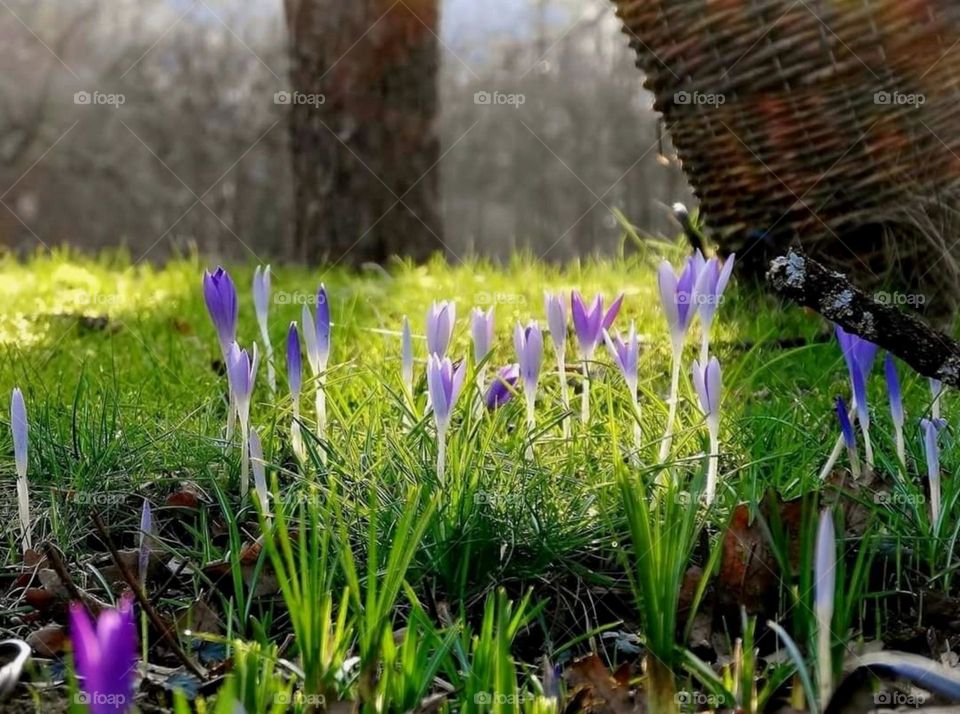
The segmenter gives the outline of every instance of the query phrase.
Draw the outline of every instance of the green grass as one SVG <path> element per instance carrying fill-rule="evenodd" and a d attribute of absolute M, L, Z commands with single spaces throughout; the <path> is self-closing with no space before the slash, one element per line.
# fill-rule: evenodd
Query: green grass
<path fill-rule="evenodd" d="M 202 595 L 222 617 L 224 638 L 246 640 L 229 685 L 232 695 L 256 705 L 289 689 L 288 672 L 280 673 L 275 646 L 295 634 L 288 653 L 304 670 L 293 678 L 301 696 L 363 700 L 368 711 L 389 711 L 436 690 L 431 676 L 418 682 L 411 672 L 428 671 L 451 685 L 450 707 L 464 711 L 512 711 L 518 695 L 526 711 L 548 711 L 539 658 L 562 664 L 592 649 L 617 658 L 599 634 L 604 628 L 636 631 L 682 680 L 683 652 L 674 648 L 672 631 L 687 621 L 652 622 L 653 613 L 674 603 L 689 551 L 706 561 L 736 503 L 756 504 L 771 490 L 788 500 L 818 490 L 817 475 L 836 437 L 831 400 L 849 389 L 841 356 L 822 321 L 742 284 L 729 290 L 714 327 L 714 350 L 724 367 L 721 480 L 716 507 L 699 516 L 656 499 L 654 462 L 666 412 L 670 350 L 656 292 L 655 267 L 662 254 L 680 260 L 670 246 L 650 245 L 623 258 L 552 267 L 523 256 L 506 265 L 397 264 L 363 273 L 275 265 L 270 330 L 277 357 L 278 395 L 271 399 L 261 367 L 251 415 L 277 485 L 264 549 L 252 567 L 239 564 L 241 546 L 260 536 L 256 508 L 239 500 L 239 449 L 221 443 L 227 408 L 217 341 L 202 301 L 199 278 L 205 265 L 191 257 L 161 267 L 133 266 L 122 256 L 91 259 L 65 253 L 0 261 L 0 395 L 19 385 L 25 393 L 31 430 L 30 472 L 35 543 L 49 538 L 66 552 L 76 584 L 112 600 L 95 574 L 99 546 L 89 538 L 91 510 L 102 511 L 117 543 L 135 548 L 141 498 L 154 503 L 158 552 L 190 564 L 192 574 L 165 591 L 157 607 L 171 613 Z M 618 328 L 635 319 L 643 344 L 640 382 L 644 444 L 638 467 L 626 456 L 632 447 L 631 408 L 607 353 L 598 352 L 591 391 L 594 420 L 564 441 L 558 423 L 563 416 L 551 346 L 547 348 L 532 461 L 521 399 L 479 418 L 471 408 L 476 396 L 469 379 L 449 436 L 446 482 L 437 483 L 432 420 L 425 415 L 424 344 L 416 340 L 418 395 L 411 414 L 401 394 L 399 327 L 405 313 L 419 335 L 430 300 L 454 299 L 459 311 L 452 356 L 470 355 L 467 314 L 472 306 L 496 303 L 497 339 L 493 366 L 513 361 L 511 333 L 516 320 L 542 319 L 544 290 L 627 293 Z M 329 444 L 309 440 L 310 464 L 299 467 L 288 444 L 291 409 L 282 359 L 285 331 L 322 279 L 328 285 L 334 326 L 328 388 Z M 923 508 L 880 509 L 865 496 L 872 513 L 909 548 L 895 575 L 904 589 L 936 588 L 950 593 L 956 560 L 957 515 L 947 517 L 939 542 L 931 539 Z M 695 490 L 702 484 L 706 432 L 692 394 L 688 369 L 698 341 L 688 341 L 672 470 L 677 490 Z M 10 429 L 1 428 L 0 475 L 9 486 L 5 564 L 19 563 Z M 930 403 L 925 381 L 904 373 L 910 456 L 924 469 L 916 421 Z M 259 341 L 250 292 L 253 265 L 229 265 L 241 293 L 240 344 Z M 881 373 L 871 382 L 877 450 L 882 467 L 894 463 Z M 162 504 L 185 481 L 204 493 L 200 510 L 186 515 Z M 842 624 L 858 631 L 868 586 L 862 584 L 843 601 Z M 24 608 L 14 601 L 0 615 L 6 632 L 22 637 L 31 629 L 16 618 Z M 283 592 L 260 596 L 254 588 L 275 568 L 283 577 Z M 234 564 L 226 583 L 203 572 L 202 567 L 220 559 Z M 808 607 L 810 592 L 784 593 L 784 612 Z M 306 427 L 313 423 L 309 382 L 301 404 Z M 953 505 L 960 489 L 944 476 L 944 503 Z M 945 474 L 953 467 L 952 437 L 945 437 Z M 922 485 L 907 481 L 899 489 L 922 496 Z M 794 635 L 804 645 L 806 624 L 799 617 Z M 392 663 L 389 678 L 376 674 L 386 661 Z M 353 655 L 361 657 L 355 669 L 342 669 Z M 943 411 L 949 419 L 954 402 L 948 394 Z M 304 658 L 297 643 L 314 643 Z"/>

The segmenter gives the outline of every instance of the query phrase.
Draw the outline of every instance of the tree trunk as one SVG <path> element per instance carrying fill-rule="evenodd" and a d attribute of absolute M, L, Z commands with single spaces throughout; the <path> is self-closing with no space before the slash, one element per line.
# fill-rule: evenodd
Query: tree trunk
<path fill-rule="evenodd" d="M 328 260 L 356 265 L 370 261 L 381 262 L 395 253 L 421 260 L 442 247 L 436 164 L 440 158 L 436 131 L 439 13 L 437 0 L 285 0 L 291 55 L 292 91 L 278 101 L 289 100 L 295 207 L 295 248 L 298 258 L 310 261 Z"/>

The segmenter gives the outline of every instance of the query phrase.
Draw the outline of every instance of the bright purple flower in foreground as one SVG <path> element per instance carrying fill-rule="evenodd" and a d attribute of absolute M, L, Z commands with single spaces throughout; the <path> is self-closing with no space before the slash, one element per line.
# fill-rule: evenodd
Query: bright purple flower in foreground
<path fill-rule="evenodd" d="M 675 351 L 679 349 L 696 313 L 696 288 L 700 273 L 705 264 L 702 256 L 699 252 L 694 256 L 688 258 L 678 277 L 672 266 L 667 260 L 662 261 L 658 270 L 658 286 L 662 305 L 667 321 Z"/>
<path fill-rule="evenodd" d="M 134 703 L 134 683 L 137 672 L 137 636 L 131 596 L 124 596 L 118 609 L 109 609 L 100 613 L 95 626 L 81 603 L 72 603 L 70 607 L 70 629 L 76 671 L 91 714 L 113 714 L 131 711 Z"/>
<path fill-rule="evenodd" d="M 930 420 L 926 419 L 921 419 L 920 423 L 924 433 L 924 440 L 931 499 L 931 526 L 936 529 L 939 519 L 941 500 L 940 465 L 938 438 L 940 430 L 946 427 L 946 422 L 941 419 Z"/>
<path fill-rule="evenodd" d="M 245 402 L 248 407 L 252 394 L 258 360 L 256 342 L 253 347 L 252 356 L 245 350 L 241 349 L 237 343 L 233 342 L 229 348 L 227 366 L 229 383 L 239 406 Z"/>
<path fill-rule="evenodd" d="M 236 338 L 239 309 L 236 288 L 228 272 L 219 266 L 212 274 L 208 271 L 203 272 L 203 289 L 206 306 L 216 329 L 221 346 L 222 353 L 226 356 L 230 345 Z"/>
<path fill-rule="evenodd" d="M 494 316 L 494 307 L 490 307 L 486 312 L 480 308 L 474 308 L 471 313 L 471 332 L 474 351 L 474 361 L 478 364 L 484 360 L 492 349 L 495 325 Z"/>
<path fill-rule="evenodd" d="M 426 336 L 429 355 L 436 355 L 444 357 L 451 341 L 456 319 L 456 307 L 454 302 L 434 302 L 429 309 L 427 315 L 427 332 Z"/>
<path fill-rule="evenodd" d="M 465 363 L 461 362 L 456 368 L 449 358 L 440 358 L 435 353 L 428 358 L 427 369 L 427 381 L 433 411 L 436 419 L 438 430 L 444 433 L 448 429 L 453 410 L 463 385 L 464 377 L 466 372 Z"/>
<path fill-rule="evenodd" d="M 591 359 L 603 335 L 603 331 L 611 327 L 620 310 L 624 297 L 621 293 L 605 313 L 603 307 L 603 299 L 601 295 L 596 295 L 589 308 L 586 307 L 580 292 L 575 290 L 571 295 L 571 313 L 582 356 L 586 359 Z"/>
<path fill-rule="evenodd" d="M 852 381 L 855 371 L 860 371 L 865 383 L 867 378 L 872 371 L 875 358 L 878 351 L 878 346 L 854 334 L 846 332 L 841 326 L 836 325 L 836 335 Z"/>
<path fill-rule="evenodd" d="M 514 345 L 516 350 L 521 377 L 524 383 L 524 388 L 530 400 L 535 397 L 543 355 L 543 342 L 541 330 L 535 322 L 530 322 L 525 328 L 518 322 L 514 331 Z"/>
<path fill-rule="evenodd" d="M 296 400 L 300 395 L 302 384 L 302 360 L 299 335 L 296 321 L 292 321 L 289 326 L 286 344 L 286 355 L 288 382 L 292 397 Z"/>
<path fill-rule="evenodd" d="M 516 364 L 511 364 L 501 368 L 491 383 L 484 398 L 484 402 L 487 409 L 492 411 L 509 402 L 513 396 L 516 385 L 520 378 L 520 366 Z"/>
<path fill-rule="evenodd" d="M 638 385 L 639 342 L 635 327 L 635 323 L 631 323 L 626 341 L 618 334 L 612 338 L 605 330 L 604 337 L 609 352 L 619 368 L 628 386 L 632 398 L 635 399 Z"/>

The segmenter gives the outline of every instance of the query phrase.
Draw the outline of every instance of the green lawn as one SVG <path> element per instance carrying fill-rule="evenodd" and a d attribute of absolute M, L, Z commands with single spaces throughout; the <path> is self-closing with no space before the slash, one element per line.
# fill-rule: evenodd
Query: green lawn
<path fill-rule="evenodd" d="M 49 539 L 62 550 L 76 586 L 110 603 L 123 588 L 103 570 L 111 560 L 92 530 L 92 511 L 101 512 L 118 547 L 136 548 L 142 498 L 153 504 L 158 568 L 147 582 L 158 612 L 170 618 L 202 599 L 218 617 L 205 628 L 224 638 L 234 656 L 230 691 L 252 711 L 286 701 L 285 686 L 303 694 L 302 704 L 360 699 L 368 711 L 398 711 L 427 695 L 445 692 L 432 675 L 453 686 L 443 705 L 455 711 L 550 711 L 545 697 L 527 697 L 521 706 L 495 701 L 502 693 L 541 692 L 543 656 L 564 671 L 575 657 L 598 651 L 613 669 L 630 651 L 615 644 L 632 632 L 653 649 L 631 576 L 659 566 L 631 540 L 628 482 L 652 505 L 647 518 L 677 519 L 694 508 L 669 508 L 654 492 L 660 469 L 655 462 L 666 413 L 670 349 L 656 286 L 656 265 L 664 254 L 679 265 L 681 254 L 669 246 L 650 245 L 626 258 L 552 268 L 524 256 L 501 268 L 484 262 L 416 267 L 399 263 L 364 273 L 275 265 L 270 320 L 279 391 L 271 397 L 261 365 L 250 419 L 263 436 L 269 477 L 276 479 L 283 530 L 260 524 L 252 502 L 239 499 L 239 447 L 222 443 L 227 408 L 219 347 L 200 292 L 203 262 L 191 257 L 159 267 L 130 265 L 122 256 L 95 260 L 62 253 L 0 263 L 0 393 L 23 389 L 30 423 L 30 482 L 35 544 Z M 832 399 L 849 391 L 845 365 L 827 324 L 745 285 L 733 284 L 714 324 L 714 351 L 724 368 L 719 498 L 709 513 L 698 515 L 690 559 L 708 570 L 736 504 L 757 504 L 771 490 L 786 501 L 820 490 L 817 475 L 838 434 Z M 446 478 L 438 483 L 433 421 L 425 414 L 424 315 L 431 300 L 456 300 L 458 319 L 451 356 L 471 354 L 468 315 L 472 306 L 496 304 L 497 338 L 492 366 L 514 361 L 511 333 L 516 320 L 544 319 L 543 292 L 626 293 L 617 328 L 635 320 L 642 340 L 640 382 L 644 447 L 631 457 L 632 423 L 625 387 L 605 350 L 598 351 L 592 390 L 593 418 L 586 428 L 572 415 L 572 437 L 565 441 L 552 346 L 546 346 L 532 459 L 521 398 L 480 417 L 472 408 L 477 396 L 469 378 L 450 433 Z M 329 290 L 333 325 L 331 365 L 327 377 L 329 442 L 311 440 L 308 464 L 297 464 L 289 443 L 291 408 L 282 356 L 287 327 L 322 280 Z M 885 513 L 866 497 L 875 541 L 865 538 L 863 548 L 882 553 L 896 540 L 895 576 L 904 590 L 952 592 L 957 516 L 951 512 L 938 541 L 930 537 L 919 513 Z M 696 324 L 688 344 L 681 385 L 680 426 L 674 445 L 668 493 L 696 490 L 703 479 L 706 430 L 690 384 L 689 365 L 699 343 Z M 903 603 L 888 593 L 892 579 L 845 593 L 851 635 L 879 639 Z M 903 368 L 911 472 L 926 473 L 917 421 L 930 407 L 928 384 Z M 4 407 L 0 470 L 7 489 L 6 567 L 21 563 L 12 444 Z M 61 607 L 36 612 L 10 589 L 0 617 L 5 636 L 24 637 L 49 621 L 64 621 Z M 881 368 L 870 383 L 878 472 L 897 472 Z M 408 314 L 415 334 L 417 398 L 413 414 L 405 407 L 400 380 L 400 323 Z M 240 343 L 259 341 L 250 288 L 254 265 L 228 265 L 240 291 Z M 342 608 L 346 621 L 341 650 L 301 645 Z M 180 663 L 153 627 L 146 629 L 151 662 L 177 668 Z M 811 658 L 797 613 L 789 613 L 789 576 L 781 596 L 782 622 Z M 943 438 L 945 504 L 954 502 L 952 436 Z M 198 509 L 174 508 L 167 500 L 187 483 L 201 494 Z M 190 657 L 211 658 L 182 619 L 179 636 Z M 242 545 L 259 539 L 262 526 L 272 534 L 247 563 L 236 562 Z M 278 590 L 274 574 L 286 539 L 294 559 Z M 306 381 L 302 406 L 305 426 L 313 426 L 312 384 Z M 709 687 L 678 659 L 675 676 Z M 300 675 L 273 666 L 280 655 L 300 664 Z M 395 653 L 390 632 L 405 625 L 406 640 Z M 297 554 L 315 535 L 317 552 L 303 562 Z M 349 654 L 361 657 L 358 665 L 332 677 Z M 156 687 L 143 687 L 143 702 L 163 701 Z M 683 534 L 657 530 L 660 546 Z M 907 491 L 922 494 L 922 479 L 910 477 Z M 570 386 L 578 391 L 581 378 L 571 371 Z M 943 413 L 949 418 L 954 402 L 948 394 Z M 567 367 L 576 367 L 571 339 Z M 34 681 L 50 678 L 40 667 Z M 226 578 L 214 566 L 227 562 Z"/>

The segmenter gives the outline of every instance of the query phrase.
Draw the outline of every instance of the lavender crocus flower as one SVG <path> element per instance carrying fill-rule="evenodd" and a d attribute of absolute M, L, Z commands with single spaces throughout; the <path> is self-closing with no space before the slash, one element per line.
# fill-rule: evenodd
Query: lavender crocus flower
<path fill-rule="evenodd" d="M 720 406 L 722 390 L 722 374 L 719 362 L 715 356 L 706 365 L 702 365 L 694 359 L 692 373 L 693 381 L 702 409 L 706 418 L 710 440 L 710 451 L 705 498 L 708 506 L 712 503 L 715 497 L 718 477 L 719 448 Z"/>
<path fill-rule="evenodd" d="M 296 320 L 289 325 L 286 343 L 286 355 L 288 382 L 291 396 L 293 416 L 291 426 L 291 442 L 294 453 L 301 461 L 305 459 L 306 454 L 303 442 L 300 421 L 300 397 L 302 385 L 302 360 L 299 335 Z"/>
<path fill-rule="evenodd" d="M 254 483 L 260 506 L 268 517 L 269 512 L 268 499 L 268 490 L 266 480 L 266 463 L 264 459 L 262 443 L 256 428 L 251 428 L 250 433 L 250 456 L 254 478 Z"/>
<path fill-rule="evenodd" d="M 622 292 L 605 313 L 603 307 L 603 299 L 600 294 L 595 297 L 589 308 L 586 307 L 579 291 L 571 291 L 571 314 L 583 364 L 583 386 L 581 394 L 581 421 L 586 424 L 589 420 L 589 361 L 593 358 L 596 348 L 602 339 L 603 331 L 611 327 L 620 310 L 624 297 Z"/>
<path fill-rule="evenodd" d="M 230 344 L 236 340 L 239 309 L 236 288 L 228 272 L 219 266 L 213 273 L 205 271 L 203 277 L 203 289 L 205 302 L 209 313 L 217 332 L 220 343 L 222 354 L 225 358 L 230 348 Z"/>
<path fill-rule="evenodd" d="M 851 467 L 851 471 L 855 478 L 859 478 L 861 474 L 860 466 L 854 429 L 849 417 L 848 409 L 846 404 L 842 397 L 838 396 L 836 399 L 836 404 L 835 408 L 841 430 L 841 434 L 847 449 Z"/>
<path fill-rule="evenodd" d="M 836 581 L 836 541 L 832 514 L 828 508 L 821 512 L 816 542 L 815 565 L 814 575 L 815 611 L 818 628 L 818 662 L 820 697 L 824 706 L 832 693 L 831 625 L 834 608 Z"/>
<path fill-rule="evenodd" d="M 445 470 L 446 435 L 450 425 L 453 409 L 461 391 L 465 375 L 465 363 L 462 362 L 455 368 L 449 358 L 442 358 L 435 354 L 431 354 L 428 359 L 427 368 L 427 382 L 438 433 L 438 461 L 437 468 L 438 480 L 443 481 Z"/>
<path fill-rule="evenodd" d="M 634 441 L 638 448 L 642 441 L 642 432 L 640 424 L 640 410 L 638 394 L 639 344 L 635 325 L 632 321 L 626 341 L 621 338 L 619 334 L 614 337 L 610 336 L 609 332 L 604 331 L 604 338 L 609 352 L 619 368 L 627 385 L 629 394 L 635 417 L 634 434 Z"/>
<path fill-rule="evenodd" d="M 888 352 L 885 358 L 885 373 L 891 416 L 895 431 L 895 437 L 896 449 L 901 468 L 906 466 L 905 453 L 904 426 L 905 421 L 901 387 L 893 356 Z"/>
<path fill-rule="evenodd" d="M 95 626 L 81 603 L 72 603 L 70 607 L 70 631 L 76 672 L 91 714 L 115 714 L 132 711 L 134 701 L 134 683 L 137 672 L 137 636 L 131 596 L 127 595 L 122 599 L 118 609 L 108 609 L 100 613 Z"/>
<path fill-rule="evenodd" d="M 700 273 L 706 265 L 702 255 L 698 250 L 695 255 L 688 258 L 678 277 L 674 272 L 673 267 L 665 259 L 660 265 L 658 271 L 658 288 L 671 339 L 672 353 L 672 363 L 670 393 L 668 399 L 668 413 L 666 426 L 660 449 L 659 458 L 661 462 L 666 461 L 670 454 L 677 415 L 677 407 L 683 346 L 691 323 L 696 312 L 695 304 L 695 292 Z"/>
<path fill-rule="evenodd" d="M 273 361 L 273 349 L 269 334 L 268 325 L 269 306 L 271 279 L 270 265 L 263 268 L 257 265 L 253 278 L 253 294 L 256 316 L 265 351 L 267 366 L 268 385 L 272 396 L 276 396 L 276 379 Z"/>
<path fill-rule="evenodd" d="M 483 404 L 482 397 L 485 386 L 487 368 L 486 359 L 492 349 L 495 329 L 494 314 L 494 307 L 490 307 L 487 311 L 475 307 L 471 312 L 471 332 L 474 354 L 474 363 L 477 371 L 476 376 L 477 399 L 476 406 L 478 414 L 482 412 Z"/>
<path fill-rule="evenodd" d="M 867 380 L 871 372 L 878 349 L 876 345 L 856 335 L 847 332 L 837 324 L 836 329 L 836 336 L 846 363 L 853 391 L 852 406 L 856 411 L 864 439 L 867 467 L 872 468 L 874 462 L 872 444 L 869 433 L 869 414 L 867 402 L 866 388 Z M 839 449 L 835 448 L 835 454 L 839 456 Z M 835 462 L 836 458 L 832 455 L 831 459 Z"/>
<path fill-rule="evenodd" d="M 412 398 L 413 393 L 414 371 L 414 359 L 411 330 L 408 318 L 404 315 L 403 320 L 401 346 L 401 375 L 407 398 Z"/>
<path fill-rule="evenodd" d="M 456 307 L 454 302 L 434 302 L 429 309 L 427 315 L 427 346 L 429 355 L 445 356 L 451 341 L 456 319 Z"/>
<path fill-rule="evenodd" d="M 22 534 L 24 551 L 32 549 L 32 541 L 30 523 L 29 491 L 27 479 L 28 457 L 28 424 L 24 399 L 20 388 L 13 388 L 11 402 L 11 424 L 17 479 L 18 512 Z"/>
<path fill-rule="evenodd" d="M 517 384 L 520 379 L 520 365 L 515 363 L 501 368 L 487 389 L 484 401 L 486 408 L 492 411 L 509 402 L 513 396 Z"/>
<path fill-rule="evenodd" d="M 302 326 L 308 361 L 315 379 L 315 402 L 317 418 L 317 437 L 322 440 L 325 438 L 327 421 L 326 408 L 326 394 L 324 384 L 324 374 L 328 365 L 330 350 L 331 321 L 328 295 L 325 286 L 321 284 L 316 297 L 317 306 L 315 319 L 313 320 L 308 306 L 304 305 L 302 311 Z M 325 458 L 326 451 L 321 451 L 321 458 Z"/>
<path fill-rule="evenodd" d="M 939 525 L 941 500 L 940 467 L 938 440 L 939 431 L 946 427 L 946 422 L 941 419 L 935 420 L 921 419 L 920 423 L 924 433 L 924 441 L 930 489 L 931 523 L 932 530 L 936 531 Z"/>
<path fill-rule="evenodd" d="M 567 332 L 567 319 L 564 298 L 560 294 L 545 293 L 544 300 L 546 317 L 551 339 L 553 343 L 561 389 L 561 398 L 565 413 L 570 411 L 569 391 L 566 376 L 566 364 L 565 355 Z M 570 431 L 569 422 L 565 414 L 562 420 L 563 437 L 568 439 Z"/>
<path fill-rule="evenodd" d="M 144 499 L 141 513 L 138 556 L 138 572 L 141 588 L 145 590 L 149 563 L 150 549 L 150 539 L 152 531 L 152 511 L 148 500 Z"/>
<path fill-rule="evenodd" d="M 706 363 L 709 355 L 710 332 L 716 312 L 723 298 L 723 294 L 728 283 L 735 263 L 735 254 L 731 254 L 721 265 L 720 260 L 715 257 L 706 262 L 701 271 L 694 290 L 697 304 L 699 308 L 702 338 L 700 363 Z"/>
<path fill-rule="evenodd" d="M 241 496 L 245 497 L 248 491 L 249 481 L 249 415 L 252 395 L 259 358 L 256 343 L 253 344 L 252 357 L 247 351 L 240 348 L 235 341 L 231 346 L 227 364 L 230 385 L 236 405 L 238 418 L 241 430 Z"/>
<path fill-rule="evenodd" d="M 541 330 L 535 322 L 531 322 L 525 327 L 518 322 L 514 331 L 514 344 L 517 355 L 521 378 L 523 382 L 526 403 L 528 427 L 532 430 L 535 426 L 535 405 L 536 395 L 543 355 L 543 342 Z"/>

